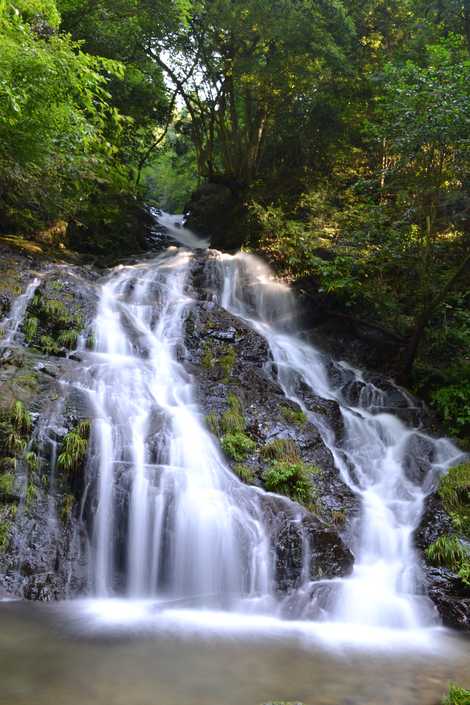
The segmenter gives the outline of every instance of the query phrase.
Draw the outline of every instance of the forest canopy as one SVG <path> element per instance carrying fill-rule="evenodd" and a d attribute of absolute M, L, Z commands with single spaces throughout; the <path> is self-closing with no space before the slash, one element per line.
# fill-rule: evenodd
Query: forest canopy
<path fill-rule="evenodd" d="M 147 203 L 182 211 L 199 184 L 210 183 L 219 188 L 220 246 L 246 246 L 265 255 L 282 275 L 310 295 L 326 295 L 332 314 L 356 318 L 383 329 L 390 339 L 390 371 L 432 402 L 454 435 L 466 436 L 470 428 L 470 317 L 469 309 L 470 177 L 470 4 L 462 0 L 223 0 L 0 0 L 0 231 L 28 236 L 62 222 L 77 248 L 93 252 L 125 248 L 131 228 L 139 227 L 139 214 Z M 211 226 L 192 218 L 202 231 Z"/>

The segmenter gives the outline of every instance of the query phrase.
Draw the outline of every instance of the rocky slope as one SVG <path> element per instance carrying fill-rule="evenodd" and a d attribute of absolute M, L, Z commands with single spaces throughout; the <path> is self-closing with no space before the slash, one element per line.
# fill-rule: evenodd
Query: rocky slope
<path fill-rule="evenodd" d="M 2 246 L 0 298 L 4 345 L 0 341 L 0 590 L 32 599 L 56 599 L 88 590 L 87 555 L 90 528 L 85 470 L 89 408 L 76 383 L 93 343 L 90 328 L 96 305 L 96 287 L 101 273 L 90 266 L 52 263 L 46 256 Z M 303 571 L 301 543 L 306 534 L 313 549 L 309 575 L 314 580 L 347 575 L 351 570 L 354 526 L 359 510 L 358 500 L 342 480 L 317 428 L 309 423 L 298 406 L 284 397 L 264 339 L 213 302 L 210 290 L 211 269 L 204 254 L 195 257 L 189 294 L 195 300 L 186 321 L 184 345 L 179 353 L 197 386 L 199 401 L 212 431 L 220 440 L 232 468 L 242 481 L 267 489 L 274 489 L 271 469 L 283 463 L 297 468 L 299 485 L 279 488 L 299 500 L 299 515 L 293 518 L 291 505 L 270 492 L 263 499 L 267 520 L 276 550 L 276 576 L 279 592 L 286 593 L 298 585 Z M 430 596 L 447 624 L 463 628 L 470 627 L 470 597 L 467 586 L 451 571 L 427 564 L 423 553 L 435 538 L 449 529 L 449 518 L 431 484 L 427 489 L 431 492 L 416 540 Z M 385 379 L 374 373 L 374 383 L 385 392 L 390 410 L 414 423 L 427 421 L 423 405 L 403 404 L 403 395 Z M 340 440 L 343 424 L 337 405 L 302 389 L 302 400 L 306 407 L 323 416 Z M 411 448 L 408 472 L 420 484 L 431 461 L 424 447 Z M 352 401 L 362 390 L 352 383 L 346 391 Z M 16 302 L 28 290 L 22 312 Z M 330 373 L 334 379 L 335 365 L 331 362 Z M 37 277 L 37 286 L 27 287 Z"/>

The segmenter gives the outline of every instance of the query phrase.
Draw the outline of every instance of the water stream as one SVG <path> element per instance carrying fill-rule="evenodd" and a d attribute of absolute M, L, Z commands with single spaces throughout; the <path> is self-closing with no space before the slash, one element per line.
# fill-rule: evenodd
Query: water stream
<path fill-rule="evenodd" d="M 192 305 L 190 290 L 193 246 L 207 246 L 184 228 L 174 216 L 160 217 L 173 239 L 180 239 L 183 247 L 171 247 L 156 259 L 113 270 L 101 288 L 94 330 L 96 344 L 88 391 L 95 416 L 89 471 L 95 494 L 92 552 L 94 593 L 101 598 L 124 594 L 134 598 L 186 599 L 194 606 L 282 614 L 282 604 L 275 598 L 274 551 L 260 505 L 261 490 L 242 484 L 230 470 L 195 401 L 194 382 L 184 366 L 184 321 Z M 390 412 L 388 396 L 348 364 L 333 362 L 295 331 L 298 324 L 297 307 L 289 289 L 275 280 L 266 264 L 247 254 L 232 256 L 212 252 L 208 259 L 219 275 L 212 279 L 213 298 L 267 339 L 273 359 L 275 374 L 287 397 L 297 402 L 317 425 L 343 479 L 361 501 L 361 517 L 350 533 L 356 560 L 352 577 L 335 581 L 326 616 L 330 621 L 366 627 L 413 629 L 439 623 L 431 602 L 426 598 L 411 538 L 421 516 L 424 498 L 437 474 L 456 462 L 461 454 L 449 440 L 432 440 Z M 298 390 L 302 387 L 339 404 L 344 424 L 342 439 L 337 439 L 324 417 L 307 409 Z M 418 484 L 405 470 L 417 436 L 432 445 L 432 459 L 427 473 Z M 410 409 L 415 401 L 396 387 L 403 408 Z M 307 573 L 299 592 L 312 588 Z M 302 508 L 291 503 L 293 520 Z M 306 563 L 309 545 L 303 542 Z"/>

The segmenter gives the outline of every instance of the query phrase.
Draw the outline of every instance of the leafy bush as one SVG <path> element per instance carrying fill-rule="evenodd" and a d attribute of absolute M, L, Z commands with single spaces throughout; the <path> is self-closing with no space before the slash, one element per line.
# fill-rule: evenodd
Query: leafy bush
<path fill-rule="evenodd" d="M 280 460 L 295 463 L 301 461 L 300 452 L 297 445 L 292 439 L 275 439 L 264 446 L 261 452 L 261 457 L 266 460 Z"/>
<path fill-rule="evenodd" d="M 447 567 L 458 575 L 458 576 L 465 584 L 470 585 L 470 551 L 456 535 L 443 535 L 427 548 L 425 552 L 426 558 L 435 565 Z"/>
<path fill-rule="evenodd" d="M 240 462 L 246 459 L 251 452 L 256 448 L 256 444 L 246 433 L 240 432 L 233 433 L 229 433 L 224 435 L 221 440 L 222 448 L 227 455 L 234 460 Z"/>
<path fill-rule="evenodd" d="M 277 460 L 263 473 L 263 478 L 266 488 L 270 491 L 285 495 L 298 502 L 306 504 L 311 500 L 313 489 L 310 473 L 318 472 L 318 469 L 312 466 L 306 466 L 302 462 L 292 463 Z"/>
<path fill-rule="evenodd" d="M 246 428 L 246 422 L 243 413 L 243 408 L 241 402 L 237 396 L 232 393 L 228 395 L 228 401 L 229 407 L 222 415 L 220 419 L 220 428 L 224 434 L 231 433 L 244 432 Z"/>
<path fill-rule="evenodd" d="M 76 472 L 82 465 L 87 453 L 88 447 L 90 429 L 90 425 L 89 421 L 82 421 L 73 429 L 67 433 L 62 442 L 61 451 L 57 460 L 57 464 L 60 469 L 69 472 Z"/>
<path fill-rule="evenodd" d="M 283 416 L 287 422 L 302 427 L 307 423 L 307 415 L 300 409 L 296 410 L 288 406 L 281 406 L 281 412 Z"/>
<path fill-rule="evenodd" d="M 253 470 L 249 467 L 243 464 L 237 463 L 233 468 L 233 470 L 240 480 L 248 484 L 254 483 L 255 476 Z"/>
<path fill-rule="evenodd" d="M 449 690 L 448 694 L 442 701 L 442 705 L 470 705 L 470 691 L 451 683 L 449 686 Z"/>
<path fill-rule="evenodd" d="M 470 381 L 462 384 L 456 384 L 440 388 L 432 394 L 432 400 L 433 404 L 448 425 L 450 432 L 457 436 L 463 435 L 470 430 Z"/>

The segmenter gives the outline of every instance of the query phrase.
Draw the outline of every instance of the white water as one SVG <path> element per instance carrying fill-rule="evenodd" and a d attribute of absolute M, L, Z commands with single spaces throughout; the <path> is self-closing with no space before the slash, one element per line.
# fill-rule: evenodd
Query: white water
<path fill-rule="evenodd" d="M 252 255 L 221 256 L 222 282 L 221 305 L 246 321 L 268 340 L 277 371 L 278 379 L 287 397 L 297 402 L 320 430 L 326 444 L 332 452 L 342 478 L 361 500 L 361 516 L 353 547 L 356 558 L 353 575 L 342 582 L 333 616 L 339 621 L 368 626 L 414 628 L 432 623 L 435 619 L 434 611 L 428 600 L 420 596 L 422 589 L 412 538 L 422 513 L 425 490 L 430 490 L 432 477 L 456 463 L 462 453 L 447 439 L 433 440 L 409 427 L 386 410 L 387 395 L 372 384 L 365 382 L 360 372 L 345 364 L 335 364 L 335 384 L 329 380 L 325 356 L 295 333 L 296 309 L 291 291 L 274 280 L 267 266 Z M 333 400 L 339 404 L 344 424 L 344 438 L 337 443 L 332 430 L 321 417 L 306 408 L 298 389 L 303 384 L 321 398 Z M 408 441 L 421 435 L 432 447 L 432 466 L 422 486 L 415 484 L 405 475 L 405 462 L 409 453 Z M 349 404 L 343 392 L 351 382 L 361 383 L 362 388 L 356 405 Z M 412 405 L 408 395 L 401 393 L 403 402 Z"/>
<path fill-rule="evenodd" d="M 35 277 L 28 284 L 23 294 L 17 297 L 13 304 L 9 313 L 0 323 L 0 329 L 3 333 L 3 338 L 0 342 L 3 349 L 7 348 L 13 344 L 19 329 L 22 323 L 29 303 L 34 295 L 36 290 L 40 282 L 40 277 Z"/>
<path fill-rule="evenodd" d="M 261 491 L 243 484 L 231 473 L 195 402 L 193 380 L 184 367 L 184 321 L 192 303 L 189 293 L 192 253 L 186 249 L 171 247 L 154 261 L 115 269 L 102 287 L 95 325 L 96 350 L 91 372 L 94 381 L 90 393 L 96 419 L 93 424 L 90 480 L 95 489 L 92 549 L 94 593 L 101 597 L 125 594 L 134 598 L 184 599 L 186 605 L 282 614 L 282 605 L 275 597 L 274 553 L 260 506 Z M 278 379 L 287 397 L 297 402 L 318 427 L 344 481 L 361 500 L 361 519 L 352 528 L 355 565 L 351 578 L 331 581 L 337 595 L 326 619 L 368 628 L 402 628 L 411 630 L 437 622 L 434 609 L 424 594 L 412 540 L 422 512 L 424 498 L 437 474 L 444 471 L 462 455 L 448 440 L 430 440 L 389 412 L 387 395 L 347 364 L 334 363 L 335 377 L 331 382 L 324 354 L 295 333 L 297 311 L 289 288 L 275 281 L 267 266 L 246 253 L 232 256 L 215 253 L 219 280 L 213 293 L 221 305 L 256 329 L 269 343 Z M 432 464 L 422 484 L 411 481 L 404 472 L 410 442 L 421 436 L 432 448 Z M 306 408 L 300 386 L 320 397 L 339 403 L 344 424 L 344 434 L 339 440 L 322 416 Z M 174 238 L 193 248 L 206 245 L 166 214 L 161 219 Z M 354 404 L 348 402 L 347 390 L 353 383 L 362 387 Z M 305 596 L 312 584 L 307 572 L 299 592 Z M 298 521 L 299 508 L 286 500 L 293 521 Z M 412 406 L 412 400 L 399 390 L 403 406 Z M 308 564 L 309 543 L 304 541 L 304 562 Z"/>
<path fill-rule="evenodd" d="M 230 472 L 194 401 L 192 379 L 178 359 L 183 343 L 183 322 L 191 301 L 185 292 L 191 256 L 189 252 L 172 248 L 151 263 L 116 269 L 102 288 L 95 325 L 96 353 L 93 373 L 95 384 L 91 397 L 97 419 L 93 426 L 93 454 L 91 468 L 97 465 L 97 499 L 93 539 L 95 592 L 99 595 L 110 595 L 121 589 L 131 597 L 150 596 L 165 593 L 173 598 L 190 597 L 204 604 L 215 598 L 227 604 L 240 597 L 270 596 L 271 572 L 269 545 L 262 525 L 257 492 L 241 484 Z"/>

